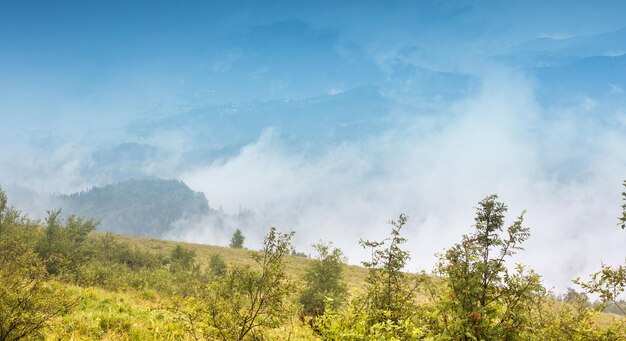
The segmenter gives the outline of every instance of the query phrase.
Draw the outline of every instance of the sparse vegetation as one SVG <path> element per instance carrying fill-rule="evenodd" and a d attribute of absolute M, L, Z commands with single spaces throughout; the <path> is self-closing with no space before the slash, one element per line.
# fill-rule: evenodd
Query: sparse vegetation
<path fill-rule="evenodd" d="M 585 294 L 571 290 L 559 300 L 542 287 L 539 276 L 521 265 L 510 267 L 505 262 L 531 234 L 521 216 L 504 230 L 506 206 L 491 195 L 479 203 L 473 232 L 442 254 L 435 273 L 407 273 L 405 267 L 410 256 L 402 232 L 408 221 L 404 214 L 391 223 L 391 235 L 382 241 L 361 241 L 361 245 L 371 250 L 371 258 L 360 267 L 346 265 L 342 252 L 330 244 L 316 244 L 317 258 L 295 257 L 290 243 L 293 233 L 281 233 L 273 228 L 268 232 L 260 251 L 205 246 L 99 233 L 94 231 L 95 221 L 75 217 L 61 218 L 59 211 L 51 211 L 45 221 L 33 221 L 7 205 L 6 195 L 0 189 L 0 340 L 41 339 L 167 339 L 188 340 L 195 339 L 258 340 L 262 339 L 391 340 L 431 339 L 458 340 L 518 339 L 531 340 L 618 340 L 626 337 L 626 321 L 620 316 L 598 312 Z M 588 292 L 598 294 L 611 309 L 622 307 L 618 295 L 623 289 L 623 268 L 603 269 L 610 277 L 594 277 L 590 283 L 581 283 Z M 612 296 L 603 295 L 609 289 Z"/>
<path fill-rule="evenodd" d="M 252 339 L 261 339 L 263 329 L 279 327 L 282 322 L 288 318 L 286 303 L 292 285 L 287 276 L 284 265 L 284 258 L 291 250 L 290 240 L 294 233 L 282 234 L 272 227 L 264 240 L 263 249 L 259 252 L 254 252 L 250 255 L 257 265 L 258 270 L 247 266 L 234 266 L 224 276 L 215 278 L 204 286 L 199 298 L 192 298 L 186 305 L 179 309 L 181 319 L 185 324 L 186 329 L 196 339 L 206 339 L 243 340 L 250 335 Z"/>

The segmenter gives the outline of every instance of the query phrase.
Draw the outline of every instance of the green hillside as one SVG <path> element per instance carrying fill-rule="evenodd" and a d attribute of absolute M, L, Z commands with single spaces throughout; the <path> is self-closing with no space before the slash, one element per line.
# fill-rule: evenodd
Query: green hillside
<path fill-rule="evenodd" d="M 410 254 L 405 248 L 401 230 L 407 218 L 402 215 L 390 225 L 390 237 L 383 241 L 362 241 L 362 245 L 372 250 L 372 258 L 361 267 L 345 265 L 341 252 L 328 244 L 317 244 L 318 256 L 314 259 L 291 255 L 290 234 L 270 229 L 258 251 L 191 244 L 97 232 L 93 221 L 72 216 L 65 218 L 53 211 L 45 221 L 32 221 L 8 205 L 6 196 L 0 190 L 0 340 L 40 339 L 53 340 L 237 340 L 408 340 L 505 339 L 518 340 L 623 340 L 626 336 L 626 320 L 618 315 L 596 312 L 580 293 L 564 299 L 552 295 L 541 286 L 538 275 L 527 269 L 507 270 L 501 262 L 529 236 L 519 218 L 502 234 L 497 233 L 502 227 L 506 207 L 492 195 L 479 203 L 474 233 L 466 235 L 440 258 L 440 266 L 431 274 L 409 274 L 402 271 Z M 480 250 L 491 250 L 495 256 L 486 255 Z"/>

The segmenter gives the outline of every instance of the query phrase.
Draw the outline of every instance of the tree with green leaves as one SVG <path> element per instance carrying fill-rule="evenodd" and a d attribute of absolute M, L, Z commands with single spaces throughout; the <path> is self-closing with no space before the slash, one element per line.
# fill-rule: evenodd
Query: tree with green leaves
<path fill-rule="evenodd" d="M 187 329 L 195 339 L 202 338 L 231 340 L 260 339 L 264 329 L 280 326 L 288 314 L 286 306 L 287 299 L 293 287 L 287 276 L 284 261 L 285 256 L 291 252 L 292 248 L 290 243 L 293 233 L 279 233 L 273 226 L 264 239 L 263 247 L 260 252 L 252 252 L 251 256 L 257 267 L 243 266 L 232 266 L 225 275 L 207 284 L 203 294 L 199 297 L 188 300 L 180 312 Z"/>
<path fill-rule="evenodd" d="M 232 248 L 236 248 L 240 249 L 243 248 L 245 238 L 242 233 L 240 229 L 236 229 L 232 236 L 231 241 L 229 245 Z"/>
<path fill-rule="evenodd" d="M 76 274 L 80 265 L 86 262 L 90 256 L 90 251 L 86 242 L 89 234 L 94 231 L 98 223 L 92 219 L 85 219 L 72 215 L 64 220 L 61 215 L 61 210 L 55 210 L 53 211 L 47 211 L 48 215 L 45 221 L 43 237 L 40 240 L 36 249 L 39 255 L 44 261 L 46 265 L 48 273 L 52 275 L 58 275 L 64 270 L 69 270 L 72 274 Z"/>
<path fill-rule="evenodd" d="M 15 239 L 11 242 L 0 244 L 0 301 L 0 341 L 28 339 L 41 337 L 46 326 L 56 317 L 64 313 L 72 306 L 73 302 L 59 285 L 46 281 L 46 268 L 34 252 L 19 245 L 19 239 Z"/>
<path fill-rule="evenodd" d="M 302 304 L 305 314 L 312 314 L 319 315 L 323 314 L 325 302 L 329 302 L 335 310 L 343 301 L 347 291 L 346 286 L 342 279 L 343 268 L 347 262 L 341 250 L 337 248 L 333 248 L 331 243 L 323 243 L 321 242 L 313 245 L 317 253 L 316 258 L 309 263 L 305 271 L 304 278 L 305 283 L 304 288 L 299 297 L 300 304 Z"/>
<path fill-rule="evenodd" d="M 366 302 L 368 302 L 368 309 L 372 325 L 373 324 L 389 320 L 395 323 L 411 317 L 414 311 L 414 301 L 417 288 L 417 283 L 403 271 L 410 257 L 410 253 L 402 249 L 402 245 L 407 241 L 401 235 L 401 231 L 408 219 L 403 213 L 397 220 L 388 222 L 392 227 L 390 237 L 382 241 L 359 240 L 362 247 L 371 249 L 371 260 L 362 264 L 370 271 L 366 280 L 368 285 Z"/>
<path fill-rule="evenodd" d="M 335 309 L 331 306 L 326 310 L 324 315 L 317 319 L 313 325 L 314 329 L 323 339 L 340 340 L 412 340 L 421 339 L 425 336 L 425 332 L 419 322 L 418 316 L 420 311 L 416 304 L 416 294 L 419 284 L 417 276 L 405 273 L 404 269 L 410 257 L 410 253 L 401 247 L 407 240 L 400 235 L 407 221 L 407 217 L 402 213 L 398 220 L 389 222 L 392 227 L 390 237 L 380 241 L 360 240 L 361 247 L 371 249 L 371 260 L 362 264 L 370 271 L 366 280 L 367 287 L 364 293 L 356 296 L 339 309 Z"/>
<path fill-rule="evenodd" d="M 436 306 L 438 333 L 452 339 L 471 340 L 518 339 L 532 320 L 532 313 L 537 306 L 536 299 L 543 291 L 539 276 L 532 271 L 526 271 L 522 265 L 517 265 L 514 272 L 509 271 L 505 261 L 517 251 L 522 250 L 521 244 L 530 236 L 529 229 L 523 225 L 524 212 L 504 231 L 504 221 L 507 206 L 499 201 L 497 195 L 491 195 L 479 202 L 476 212 L 474 230 L 472 234 L 463 236 L 462 241 L 449 249 L 441 257 L 434 274 L 444 282 L 430 285 L 429 289 Z"/>
<path fill-rule="evenodd" d="M 221 277 L 227 274 L 228 267 L 225 261 L 221 255 L 217 254 L 212 254 L 209 259 L 208 270 L 209 275 L 213 277 Z"/>
<path fill-rule="evenodd" d="M 50 322 L 56 317 L 67 311 L 73 304 L 66 293 L 57 285 L 46 280 L 47 275 L 45 265 L 33 250 L 32 236 L 36 230 L 29 220 L 21 216 L 20 212 L 8 206 L 6 194 L 0 189 L 0 341 L 44 338 L 43 332 Z"/>
<path fill-rule="evenodd" d="M 195 261 L 196 255 L 195 251 L 184 247 L 179 244 L 172 249 L 170 256 L 170 271 L 174 272 L 181 271 L 190 271 L 198 269 Z"/>
<path fill-rule="evenodd" d="M 601 266 L 601 270 L 591 275 L 591 279 L 587 282 L 583 282 L 579 279 L 575 279 L 574 283 L 580 285 L 586 292 L 599 295 L 601 302 L 600 309 L 604 309 L 609 305 L 611 305 L 621 312 L 621 314 L 626 315 L 626 307 L 619 299 L 620 295 L 626 290 L 626 265 L 620 265 L 614 267 L 602 264 Z"/>

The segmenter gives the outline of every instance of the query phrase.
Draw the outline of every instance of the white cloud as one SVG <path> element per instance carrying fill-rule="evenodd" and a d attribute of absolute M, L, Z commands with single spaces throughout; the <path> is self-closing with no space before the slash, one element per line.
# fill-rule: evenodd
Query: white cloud
<path fill-rule="evenodd" d="M 242 207 L 252 209 L 256 218 L 248 227 L 250 244 L 258 243 L 269 225 L 297 231 L 296 246 L 301 250 L 319 239 L 332 241 L 344 249 L 354 264 L 366 257 L 358 247 L 358 238 L 378 239 L 385 237 L 389 229 L 385 222 L 403 212 L 411 217 L 405 231 L 413 257 L 411 269 L 430 268 L 435 260 L 433 255 L 459 240 L 461 234 L 469 232 L 473 219 L 473 206 L 486 195 L 498 192 L 504 202 L 510 204 L 509 222 L 524 209 L 528 209 L 527 222 L 532 228 L 532 235 L 525 252 L 518 258 L 545 275 L 547 284 L 564 289 L 572 278 L 597 270 L 601 259 L 608 263 L 620 263 L 625 237 L 615 226 L 621 180 L 626 177 L 626 135 L 623 127 L 604 127 L 600 120 L 580 120 L 576 113 L 595 109 L 585 105 L 554 113 L 546 113 L 534 98 L 532 86 L 521 76 L 505 72 L 496 72 L 487 77 L 479 95 L 451 105 L 445 112 L 416 116 L 414 125 L 394 128 L 369 139 L 329 146 L 322 153 L 312 154 L 291 150 L 275 133 L 267 132 L 257 141 L 243 148 L 238 155 L 182 174 L 180 178 L 193 188 L 204 192 L 211 202 L 219 203 L 227 213 L 236 213 Z M 194 240 L 203 240 L 201 233 Z"/>

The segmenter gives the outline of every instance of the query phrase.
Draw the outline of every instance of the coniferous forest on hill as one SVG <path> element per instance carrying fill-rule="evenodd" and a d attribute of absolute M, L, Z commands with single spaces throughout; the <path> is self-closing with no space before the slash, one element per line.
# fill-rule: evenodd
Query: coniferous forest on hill
<path fill-rule="evenodd" d="M 139 236 L 154 237 L 161 237 L 173 229 L 176 222 L 184 220 L 188 222 L 193 222 L 208 214 L 218 214 L 215 210 L 211 209 L 204 193 L 195 192 L 180 181 L 155 179 L 131 179 L 122 182 L 101 187 L 94 187 L 86 191 L 65 195 L 56 195 L 53 202 L 61 207 L 65 215 L 75 215 L 97 219 L 99 223 L 98 230 Z"/>
<path fill-rule="evenodd" d="M 230 248 L 173 242 L 105 233 L 96 230 L 98 223 L 90 218 L 62 214 L 60 210 L 50 210 L 44 220 L 32 220 L 10 205 L 6 193 L 0 190 L 0 340 L 238 340 L 626 340 L 625 304 L 621 296 L 626 288 L 626 265 L 602 267 L 588 277 L 576 279 L 566 294 L 556 295 L 542 285 L 541 276 L 522 264 L 513 264 L 510 257 L 523 251 L 525 241 L 532 237 L 532 230 L 524 222 L 524 212 L 512 212 L 493 194 L 476 203 L 474 222 L 467 222 L 466 233 L 439 255 L 433 271 L 417 273 L 405 272 L 411 252 L 405 245 L 403 229 L 410 218 L 402 214 L 388 224 L 388 238 L 381 240 L 360 239 L 359 244 L 370 252 L 371 257 L 359 266 L 348 266 L 341 250 L 329 243 L 319 242 L 314 245 L 315 255 L 309 259 L 296 253 L 290 244 L 294 234 L 270 227 L 261 246 L 246 245 L 244 234 L 239 229 L 233 236 Z M 621 213 L 616 202 L 617 229 L 626 227 L 626 195 L 624 191 Z M 98 195 L 98 190 L 83 195 Z"/>

